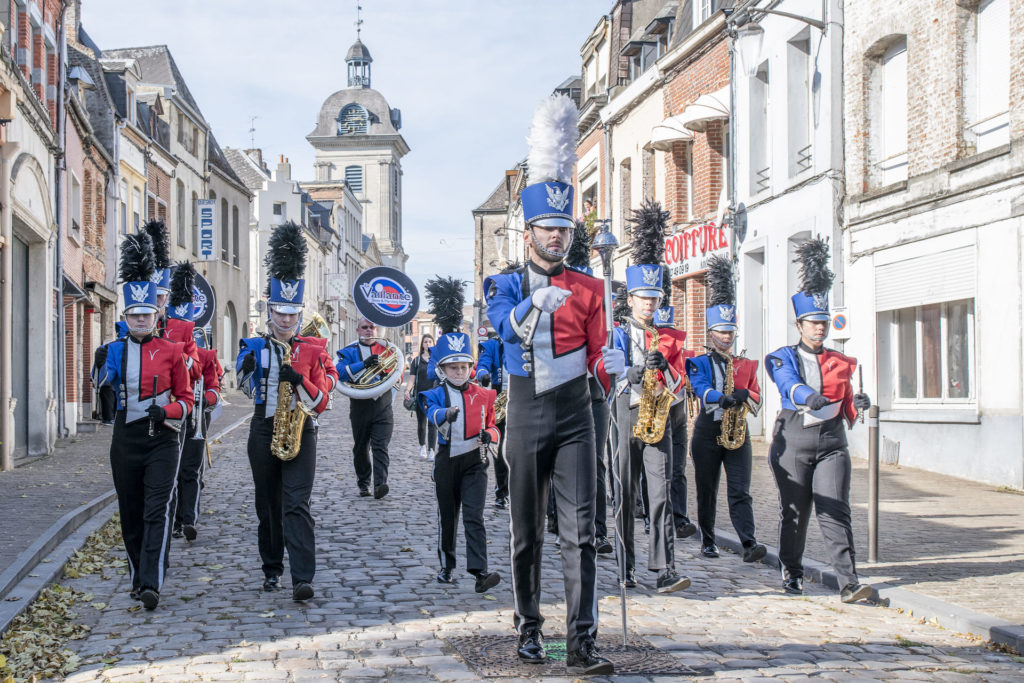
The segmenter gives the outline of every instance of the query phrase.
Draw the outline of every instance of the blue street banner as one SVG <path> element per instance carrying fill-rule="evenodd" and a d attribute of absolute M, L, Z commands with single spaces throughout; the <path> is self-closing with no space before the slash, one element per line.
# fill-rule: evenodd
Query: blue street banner
<path fill-rule="evenodd" d="M 197 260 L 202 261 L 216 260 L 215 236 L 216 216 L 216 199 L 201 199 L 197 201 L 198 221 L 198 256 Z"/>
<path fill-rule="evenodd" d="M 411 321 L 419 310 L 419 295 L 414 283 L 405 273 L 394 268 L 379 266 L 367 270 L 358 276 L 353 287 L 353 296 L 355 305 L 360 314 L 375 324 L 387 328 L 399 327 Z"/>

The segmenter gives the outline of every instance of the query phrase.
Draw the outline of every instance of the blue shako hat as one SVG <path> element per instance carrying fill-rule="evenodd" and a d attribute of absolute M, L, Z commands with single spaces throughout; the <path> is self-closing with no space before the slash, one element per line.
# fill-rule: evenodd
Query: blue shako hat
<path fill-rule="evenodd" d="M 157 286 L 152 280 L 156 268 L 151 239 L 147 233 L 143 232 L 126 236 L 121 244 L 119 276 L 121 280 L 125 314 L 154 313 L 158 311 L 157 302 Z"/>
<path fill-rule="evenodd" d="M 670 306 L 664 306 L 656 310 L 653 317 L 653 324 L 657 327 L 668 327 L 674 325 L 674 306 L 668 305 Z"/>
<path fill-rule="evenodd" d="M 163 221 L 150 220 L 142 228 L 150 237 L 155 260 L 155 271 L 150 280 L 156 285 L 159 294 L 168 294 L 170 290 L 171 269 L 170 248 L 170 242 L 167 228 Z"/>
<path fill-rule="evenodd" d="M 626 281 L 628 294 L 646 297 L 662 297 L 664 293 L 662 286 L 662 265 L 643 264 L 626 267 Z"/>
<path fill-rule="evenodd" d="M 472 348 L 468 334 L 457 332 L 440 335 L 431 353 L 438 365 L 456 362 L 466 362 L 473 363 Z"/>
<path fill-rule="evenodd" d="M 575 224 L 573 216 L 573 188 L 570 184 L 577 159 L 576 152 L 579 113 L 576 104 L 564 95 L 555 95 L 544 100 L 535 111 L 527 141 L 529 148 L 527 160 L 527 170 L 530 184 L 522 190 L 520 197 L 525 223 L 541 226 L 574 228 Z"/>
<path fill-rule="evenodd" d="M 170 282 L 170 291 L 167 303 L 167 317 L 192 322 L 194 315 L 193 290 L 195 279 L 195 268 L 190 262 L 180 262 L 174 269 Z"/>
<path fill-rule="evenodd" d="M 832 319 L 829 310 L 829 291 L 835 276 L 828 268 L 829 250 L 828 240 L 817 237 L 797 245 L 795 263 L 801 263 L 800 275 L 802 284 L 800 291 L 792 296 L 792 302 L 797 321 L 828 321 Z"/>
<path fill-rule="evenodd" d="M 281 313 L 293 314 L 302 312 L 305 282 L 303 278 L 306 265 L 307 247 L 301 226 L 289 221 L 275 228 L 270 237 L 265 261 L 268 277 L 267 289 L 268 311 L 272 308 Z"/>
<path fill-rule="evenodd" d="M 707 330 L 734 331 L 738 328 L 736 322 L 735 283 L 731 259 L 721 255 L 713 255 L 708 261 L 705 276 L 705 286 L 709 291 L 707 300 L 706 317 Z"/>

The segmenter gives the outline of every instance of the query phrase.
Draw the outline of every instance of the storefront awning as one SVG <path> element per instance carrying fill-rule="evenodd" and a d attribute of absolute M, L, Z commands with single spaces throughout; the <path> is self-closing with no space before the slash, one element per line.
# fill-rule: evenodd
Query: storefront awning
<path fill-rule="evenodd" d="M 703 95 L 685 108 L 683 112 L 679 117 L 681 124 L 691 131 L 700 132 L 706 132 L 709 121 L 728 119 L 730 114 L 728 86 L 712 93 Z"/>
<path fill-rule="evenodd" d="M 662 151 L 671 151 L 672 144 L 676 142 L 688 142 L 693 140 L 693 132 L 686 128 L 680 120 L 680 116 L 674 116 L 666 119 L 659 124 L 653 127 L 651 134 L 651 146 Z"/>

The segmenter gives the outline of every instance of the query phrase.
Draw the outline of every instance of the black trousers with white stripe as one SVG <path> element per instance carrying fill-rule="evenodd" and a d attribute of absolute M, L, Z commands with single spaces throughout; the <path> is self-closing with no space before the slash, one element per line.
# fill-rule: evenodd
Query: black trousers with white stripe
<path fill-rule="evenodd" d="M 472 574 L 487 571 L 486 532 L 483 519 L 483 513 L 487 490 L 487 465 L 480 457 L 478 449 L 453 457 L 449 455 L 449 445 L 444 444 L 439 447 L 434 463 L 433 476 L 438 507 L 439 521 L 438 554 L 442 569 L 454 569 L 456 565 L 455 547 L 459 515 L 461 509 L 465 536 L 467 570 Z"/>
<path fill-rule="evenodd" d="M 160 425 L 152 438 L 148 434 L 149 419 L 141 419 L 126 425 L 124 410 L 116 413 L 110 450 L 111 469 L 118 500 L 121 530 L 127 555 L 133 588 L 160 590 L 168 567 L 174 499 L 181 449 L 180 433 Z"/>
<path fill-rule="evenodd" d="M 202 478 L 205 467 L 206 439 L 194 439 L 193 419 L 188 419 L 178 476 L 175 527 L 179 528 L 184 525 L 195 526 L 198 520 L 200 496 L 202 485 Z M 209 425 L 209 414 L 204 414 L 204 435 Z"/>
<path fill-rule="evenodd" d="M 390 460 L 388 450 L 394 426 L 393 410 L 391 405 L 392 395 L 390 391 L 375 399 L 350 399 L 350 419 L 353 436 L 353 462 L 359 489 L 366 489 L 370 487 L 371 477 L 374 488 L 387 483 Z"/>

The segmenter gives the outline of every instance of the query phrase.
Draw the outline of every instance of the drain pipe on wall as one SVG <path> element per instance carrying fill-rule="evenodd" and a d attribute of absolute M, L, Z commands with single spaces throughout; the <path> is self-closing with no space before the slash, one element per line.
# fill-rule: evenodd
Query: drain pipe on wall
<path fill-rule="evenodd" d="M 62 3 L 59 21 L 58 42 L 57 135 L 58 150 L 55 161 L 54 182 L 55 211 L 57 230 L 56 243 L 55 285 L 57 293 L 57 325 L 58 331 L 56 343 L 57 384 L 56 390 L 57 402 L 57 430 L 58 438 L 66 438 L 70 432 L 67 427 L 66 408 L 67 403 L 66 386 L 66 315 L 64 301 L 64 268 L 63 255 L 65 224 L 63 205 L 63 185 L 66 166 L 66 128 L 65 124 L 66 114 L 66 11 L 68 4 L 66 0 Z"/>

